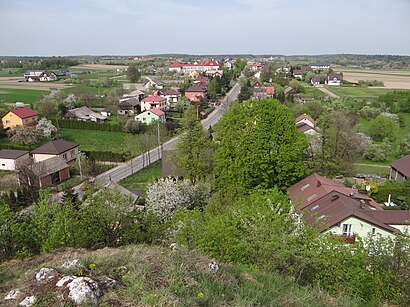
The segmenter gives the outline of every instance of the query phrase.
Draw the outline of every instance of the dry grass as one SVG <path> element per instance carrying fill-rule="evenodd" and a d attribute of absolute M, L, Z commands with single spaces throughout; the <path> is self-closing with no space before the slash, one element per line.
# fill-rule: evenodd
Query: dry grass
<path fill-rule="evenodd" d="M 28 295 L 36 295 L 39 299 L 38 306 L 71 306 L 61 295 L 61 289 L 55 289 L 56 279 L 43 282 L 37 282 L 34 277 L 41 267 L 51 267 L 57 269 L 60 274 L 74 274 L 74 273 L 60 268 L 65 261 L 80 258 L 85 267 L 91 263 L 95 264 L 96 268 L 91 277 L 95 279 L 105 276 L 116 278 L 121 283 L 113 290 L 105 290 L 101 302 L 101 306 L 357 306 L 349 297 L 333 298 L 317 289 L 305 288 L 298 287 L 288 278 L 243 267 L 219 263 L 220 269 L 216 274 L 208 266 L 210 259 L 182 249 L 175 251 L 158 246 L 140 245 L 131 245 L 117 249 L 108 248 L 92 251 L 87 251 L 83 249 L 65 249 L 23 260 L 13 260 L 0 264 L 0 305 L 5 302 L 1 300 L 10 290 L 19 288 L 22 293 L 18 298 L 18 302 Z M 119 276 L 119 268 L 124 271 Z"/>

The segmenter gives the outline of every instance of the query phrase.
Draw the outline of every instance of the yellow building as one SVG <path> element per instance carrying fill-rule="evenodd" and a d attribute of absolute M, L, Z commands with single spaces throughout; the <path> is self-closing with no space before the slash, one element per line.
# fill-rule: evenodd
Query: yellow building
<path fill-rule="evenodd" d="M 12 128 L 18 126 L 35 126 L 38 122 L 38 113 L 30 108 L 26 107 L 22 107 L 24 108 L 20 108 L 12 110 L 11 110 L 5 114 L 2 118 L 2 122 L 4 130 L 5 129 Z"/>

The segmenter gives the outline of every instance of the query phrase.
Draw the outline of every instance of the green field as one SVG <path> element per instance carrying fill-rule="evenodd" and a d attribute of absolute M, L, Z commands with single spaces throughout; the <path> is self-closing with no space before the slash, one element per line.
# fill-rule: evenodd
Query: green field
<path fill-rule="evenodd" d="M 157 145 L 157 139 L 155 133 L 148 137 L 144 134 L 138 134 L 134 135 L 121 132 L 112 132 L 91 130 L 71 129 L 63 128 L 61 130 L 63 139 L 74 142 L 80 145 L 80 150 L 89 151 L 111 151 L 117 153 L 123 153 L 129 151 L 135 156 L 141 154 L 143 151 L 144 145 L 153 148 Z M 169 139 L 169 136 L 162 136 L 163 142 Z"/>
<path fill-rule="evenodd" d="M 124 187 L 128 189 L 141 190 L 146 190 L 148 184 L 156 179 L 162 178 L 162 164 L 161 160 L 158 160 L 145 169 L 134 174 L 120 181 L 120 184 Z"/>
<path fill-rule="evenodd" d="M 328 86 L 327 89 L 334 93 L 342 98 L 377 98 L 382 95 L 392 91 L 394 90 L 392 89 L 377 88 L 355 87 L 333 86 Z"/>
<path fill-rule="evenodd" d="M 49 92 L 50 91 L 42 90 L 20 89 L 16 89 L 0 88 L 0 101 L 1 103 L 5 103 L 24 102 L 30 104 L 32 103 L 35 104 L 42 99 L 43 96 L 48 94 Z"/>
<path fill-rule="evenodd" d="M 4 69 L 0 69 L 0 77 L 8 77 L 23 76 L 23 70 L 19 68 L 2 68 Z"/>

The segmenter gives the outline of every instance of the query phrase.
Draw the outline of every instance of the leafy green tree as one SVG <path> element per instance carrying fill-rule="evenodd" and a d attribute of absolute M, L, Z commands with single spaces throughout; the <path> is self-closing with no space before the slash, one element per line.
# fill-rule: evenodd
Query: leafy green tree
<path fill-rule="evenodd" d="M 362 141 L 356 133 L 351 119 L 345 113 L 338 111 L 327 111 L 320 116 L 317 122 L 317 126 L 320 130 L 320 135 L 315 142 L 311 142 L 309 151 L 311 156 L 310 163 L 311 168 L 323 175 L 331 176 L 343 174 L 351 174 L 353 170 L 353 163 L 358 155 L 362 150 Z"/>
<path fill-rule="evenodd" d="M 210 99 L 216 99 L 217 95 L 218 87 L 218 83 L 216 78 L 213 78 L 209 83 L 207 92 L 209 96 Z"/>
<path fill-rule="evenodd" d="M 141 75 L 135 64 L 130 64 L 127 69 L 127 71 L 126 73 L 127 77 L 131 83 L 136 83 L 140 79 Z"/>
<path fill-rule="evenodd" d="M 409 155 L 410 153 L 410 132 L 406 134 L 402 139 L 399 146 L 399 154 L 400 156 Z"/>
<path fill-rule="evenodd" d="M 307 171 L 304 154 L 308 144 L 306 136 L 298 131 L 295 126 L 295 121 L 289 110 L 276 100 L 270 99 L 266 100 L 250 100 L 240 104 L 234 104 L 214 127 L 216 132 L 215 143 L 215 150 L 213 155 L 215 182 L 216 186 L 222 194 L 248 193 L 251 189 L 257 187 L 266 188 L 277 186 L 281 189 L 285 189 L 299 178 L 304 176 Z"/>
<path fill-rule="evenodd" d="M 369 134 L 373 139 L 377 141 L 381 141 L 386 138 L 387 138 L 391 141 L 395 140 L 397 136 L 397 131 L 399 130 L 399 126 L 397 122 L 395 120 L 383 115 L 378 115 L 375 119 L 371 120 L 370 125 Z"/>
<path fill-rule="evenodd" d="M 268 75 L 266 69 L 266 67 L 264 67 L 261 71 L 260 78 L 260 82 L 263 84 L 267 82 L 268 80 Z"/>
<path fill-rule="evenodd" d="M 198 181 L 206 178 L 209 174 L 211 170 L 211 143 L 206 131 L 203 128 L 197 116 L 197 109 L 194 107 L 190 107 L 185 113 L 182 123 L 183 129 L 185 133 L 181 135 L 181 137 L 171 158 L 171 159 L 176 165 L 178 170 L 183 174 L 185 178 L 190 180 L 194 184 Z"/>

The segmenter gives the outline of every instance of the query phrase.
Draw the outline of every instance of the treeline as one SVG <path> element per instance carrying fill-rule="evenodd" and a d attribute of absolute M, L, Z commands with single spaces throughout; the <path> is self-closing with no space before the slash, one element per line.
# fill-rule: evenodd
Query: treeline
<path fill-rule="evenodd" d="M 78 65 L 79 63 L 78 61 L 74 60 L 64 57 L 57 57 L 53 56 L 48 58 L 37 58 L 25 60 L 7 60 L 0 64 L 0 67 L 5 68 L 21 68 L 27 70 L 35 70 L 33 69 L 45 70 L 62 69 L 67 68 L 70 66 Z"/>

